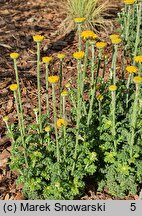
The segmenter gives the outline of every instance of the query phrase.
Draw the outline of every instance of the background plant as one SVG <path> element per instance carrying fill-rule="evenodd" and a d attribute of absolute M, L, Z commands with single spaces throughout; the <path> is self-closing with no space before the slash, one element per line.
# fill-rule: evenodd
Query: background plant
<path fill-rule="evenodd" d="M 60 31 L 62 29 L 66 32 L 70 32 L 75 27 L 73 19 L 77 17 L 82 17 L 86 18 L 85 24 L 85 28 L 90 29 L 96 29 L 96 27 L 100 27 L 100 26 L 107 31 L 107 28 L 110 28 L 110 25 L 112 28 L 112 22 L 108 19 L 103 18 L 108 16 L 109 18 L 109 14 L 108 12 L 110 8 L 114 7 L 114 3 L 109 0 L 105 1 L 105 2 L 101 0 L 69 0 L 65 1 L 63 0 L 65 9 L 67 16 L 65 20 L 63 22 L 59 27 Z"/>

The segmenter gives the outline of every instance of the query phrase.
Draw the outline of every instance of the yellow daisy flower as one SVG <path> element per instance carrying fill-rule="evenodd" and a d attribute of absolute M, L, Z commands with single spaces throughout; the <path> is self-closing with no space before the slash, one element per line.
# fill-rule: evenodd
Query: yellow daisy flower
<path fill-rule="evenodd" d="M 9 88 L 10 88 L 11 91 L 16 91 L 18 89 L 18 85 L 16 84 L 11 84 Z"/>
<path fill-rule="evenodd" d="M 19 58 L 19 53 L 13 52 L 15 53 L 11 53 L 10 56 L 12 59 L 16 59 Z"/>
<path fill-rule="evenodd" d="M 68 92 L 67 91 L 63 91 L 62 93 L 61 91 L 61 96 L 63 97 L 68 96 Z"/>
<path fill-rule="evenodd" d="M 65 58 L 65 54 L 61 53 L 60 53 L 56 56 L 61 60 Z"/>
<path fill-rule="evenodd" d="M 46 126 L 44 130 L 47 132 L 50 132 L 51 129 L 50 126 Z"/>
<path fill-rule="evenodd" d="M 140 63 L 142 63 L 142 55 L 138 56 L 135 56 L 134 58 L 135 62 Z"/>
<path fill-rule="evenodd" d="M 68 88 L 70 88 L 71 84 L 70 83 L 66 83 L 65 87 Z"/>
<path fill-rule="evenodd" d="M 43 57 L 42 60 L 43 63 L 48 64 L 52 61 L 52 57 L 51 57 L 45 56 L 47 57 Z"/>
<path fill-rule="evenodd" d="M 136 73 L 138 70 L 139 69 L 135 66 L 127 66 L 126 69 L 127 72 L 132 73 Z"/>
<path fill-rule="evenodd" d="M 84 58 L 85 53 L 82 51 L 77 52 L 73 53 L 73 56 L 74 58 L 79 60 Z"/>
<path fill-rule="evenodd" d="M 76 17 L 78 18 L 74 18 L 75 23 L 79 24 L 83 23 L 86 19 L 87 18 L 81 17 Z"/>
<path fill-rule="evenodd" d="M 133 79 L 133 80 L 135 84 L 139 84 L 142 83 L 142 77 L 138 76 L 135 76 Z"/>
<path fill-rule="evenodd" d="M 115 85 L 110 85 L 109 88 L 110 91 L 116 91 L 117 90 L 117 86 Z"/>
<path fill-rule="evenodd" d="M 98 49 L 102 49 L 106 47 L 107 45 L 107 43 L 105 42 L 98 42 L 97 41 L 96 46 Z"/>
<path fill-rule="evenodd" d="M 128 5 L 133 4 L 137 1 L 135 0 L 124 0 L 124 2 L 123 0 L 124 4 Z"/>
<path fill-rule="evenodd" d="M 113 44 L 118 44 L 123 40 L 121 38 L 117 37 L 116 38 L 112 38 L 111 41 Z"/>
<path fill-rule="evenodd" d="M 110 37 L 110 39 L 119 38 L 120 37 L 119 34 L 112 34 L 108 37 Z"/>
<path fill-rule="evenodd" d="M 81 36 L 84 40 L 88 39 L 93 40 L 91 39 L 96 39 L 98 37 L 94 32 L 90 30 L 85 30 L 87 31 L 83 31 L 81 34 Z"/>
<path fill-rule="evenodd" d="M 10 119 L 9 118 L 8 116 L 4 116 L 3 119 L 4 122 L 6 122 Z"/>
<path fill-rule="evenodd" d="M 59 80 L 59 76 L 49 76 L 48 79 L 49 82 L 53 84 L 58 82 Z"/>
<path fill-rule="evenodd" d="M 62 119 L 58 119 L 56 125 L 57 123 L 57 127 L 60 128 L 63 126 L 67 126 L 68 123 L 67 122 L 65 119 L 61 118 Z"/>
<path fill-rule="evenodd" d="M 33 111 L 36 113 L 38 113 L 38 108 L 34 108 Z"/>
<path fill-rule="evenodd" d="M 38 43 L 42 42 L 44 40 L 44 36 L 40 35 L 34 35 L 33 38 L 34 41 Z"/>

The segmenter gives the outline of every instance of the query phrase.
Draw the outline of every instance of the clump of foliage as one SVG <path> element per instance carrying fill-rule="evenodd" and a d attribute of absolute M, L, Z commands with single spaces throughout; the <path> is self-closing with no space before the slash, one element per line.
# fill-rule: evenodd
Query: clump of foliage
<path fill-rule="evenodd" d="M 82 17 L 86 18 L 85 25 L 84 23 L 84 28 L 91 29 L 96 29 L 96 27 L 101 27 L 105 30 L 111 26 L 112 28 L 112 24 L 110 20 L 106 19 L 105 18 L 105 17 L 109 17 L 108 10 L 114 6 L 109 0 L 106 0 L 105 2 L 101 0 L 66 0 L 68 1 L 64 1 L 64 5 L 67 15 L 66 19 L 62 22 L 59 28 L 60 30 L 63 29 L 64 29 L 65 32 L 70 32 L 75 27 L 74 24 L 73 19 L 77 17 Z"/>
<path fill-rule="evenodd" d="M 142 81 L 142 55 L 137 56 L 128 59 L 124 54 L 122 64 L 122 78 L 118 79 L 116 72 L 117 65 L 118 51 L 120 48 L 125 50 L 125 44 L 122 37 L 116 34 L 110 35 L 110 40 L 112 44 L 112 62 L 110 68 L 110 73 L 106 75 L 106 65 L 108 61 L 105 54 L 105 49 L 107 45 L 106 41 L 97 42 L 98 35 L 91 31 L 80 31 L 85 19 L 81 17 L 74 20 L 78 29 L 78 51 L 72 54 L 76 62 L 77 70 L 76 89 L 69 82 L 63 87 L 63 69 L 65 54 L 58 54 L 60 64 L 59 75 L 50 75 L 49 66 L 52 61 L 52 57 L 47 56 L 42 58 L 42 63 L 45 64 L 46 94 L 46 113 L 44 116 L 41 111 L 40 78 L 40 67 L 41 63 L 40 46 L 44 37 L 36 34 L 33 38 L 37 45 L 37 90 L 38 100 L 37 107 L 32 111 L 36 114 L 32 124 L 25 125 L 25 117 L 23 111 L 17 65 L 18 53 L 12 53 L 11 58 L 13 59 L 16 76 L 16 83 L 11 85 L 10 88 L 14 93 L 18 119 L 18 125 L 9 125 L 7 116 L 3 118 L 6 124 L 7 130 L 12 142 L 12 153 L 10 165 L 11 169 L 18 171 L 19 175 L 17 183 L 23 183 L 23 191 L 29 199 L 73 199 L 77 198 L 84 192 L 85 186 L 85 178 L 91 175 L 98 184 L 98 190 L 108 189 L 109 193 L 115 197 L 123 198 L 127 195 L 136 195 L 138 184 L 142 182 Z M 52 88 L 52 102 L 53 118 L 51 118 L 49 110 L 49 84 Z M 70 116 L 70 123 L 66 111 L 66 100 L 67 96 L 71 105 Z M 57 107 L 56 92 L 59 91 L 60 98 L 59 111 L 57 113 Z M 91 49 L 91 57 L 87 50 Z M 126 7 L 131 6 L 127 3 Z M 85 44 L 85 51 L 84 49 L 83 44 Z"/>

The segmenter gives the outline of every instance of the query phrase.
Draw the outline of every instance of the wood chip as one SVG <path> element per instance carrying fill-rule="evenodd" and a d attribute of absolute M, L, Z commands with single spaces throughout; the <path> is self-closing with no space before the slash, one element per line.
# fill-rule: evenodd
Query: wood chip
<path fill-rule="evenodd" d="M 14 199 L 15 200 L 25 200 L 25 198 L 21 192 L 18 192 Z"/>
<path fill-rule="evenodd" d="M 6 194 L 5 198 L 3 199 L 5 200 L 9 200 L 9 194 Z"/>

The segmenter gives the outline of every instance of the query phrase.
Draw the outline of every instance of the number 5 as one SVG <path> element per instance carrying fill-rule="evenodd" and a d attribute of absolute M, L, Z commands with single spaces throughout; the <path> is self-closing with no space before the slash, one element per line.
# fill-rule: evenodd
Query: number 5
<path fill-rule="evenodd" d="M 136 209 L 136 203 L 131 203 L 131 208 L 130 209 L 131 211 L 135 211 Z"/>

